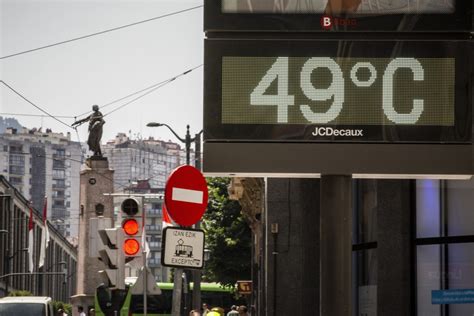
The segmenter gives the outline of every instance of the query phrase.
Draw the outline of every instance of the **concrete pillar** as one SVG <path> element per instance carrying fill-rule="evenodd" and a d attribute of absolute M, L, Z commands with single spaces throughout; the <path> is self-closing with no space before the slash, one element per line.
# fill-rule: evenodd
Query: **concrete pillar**
<path fill-rule="evenodd" d="M 352 315 L 352 210 L 352 180 L 351 176 L 342 176 L 324 175 L 321 179 L 321 206 L 320 213 L 321 229 L 320 234 L 321 260 L 321 316 L 348 316 Z"/>
<path fill-rule="evenodd" d="M 83 306 L 85 312 L 89 306 L 94 306 L 94 296 L 96 288 L 102 282 L 99 277 L 98 271 L 105 269 L 105 265 L 96 258 L 89 257 L 89 219 L 101 215 L 107 218 L 113 218 L 113 198 L 110 196 L 104 196 L 104 193 L 113 193 L 113 171 L 109 167 L 107 158 L 102 158 L 93 157 L 87 160 L 88 168 L 82 171 L 80 177 L 80 205 L 78 257 L 77 270 L 77 286 L 76 295 L 70 298 L 73 306 L 73 316 L 78 315 L 77 310 L 78 306 Z"/>
<path fill-rule="evenodd" d="M 289 315 L 319 315 L 319 232 L 320 228 L 319 221 L 319 179 L 267 179 L 267 207 L 265 217 L 266 237 L 266 245 L 265 266 L 263 270 L 266 290 L 265 301 L 266 310 L 262 315 L 274 316 Z M 271 230 L 272 224 L 278 224 L 278 231 L 272 234 Z"/>
<path fill-rule="evenodd" d="M 378 288 L 377 291 L 377 314 L 387 316 L 406 316 L 411 315 L 412 296 L 413 297 L 411 282 L 411 270 L 413 257 L 411 239 L 412 241 L 412 227 L 411 223 L 412 215 L 410 185 L 410 180 L 379 180 L 377 186 L 377 256 L 378 260 L 377 277 Z"/>

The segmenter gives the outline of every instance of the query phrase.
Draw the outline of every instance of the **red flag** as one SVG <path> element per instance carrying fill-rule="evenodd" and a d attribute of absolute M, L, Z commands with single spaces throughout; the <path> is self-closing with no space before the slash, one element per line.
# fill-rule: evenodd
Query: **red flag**
<path fill-rule="evenodd" d="M 29 207 L 30 209 L 28 228 L 29 233 L 28 236 L 28 245 L 29 265 L 29 272 L 33 272 L 34 266 L 33 258 L 34 248 L 33 244 L 34 238 L 34 228 L 33 213 L 33 209 L 30 201 Z"/>

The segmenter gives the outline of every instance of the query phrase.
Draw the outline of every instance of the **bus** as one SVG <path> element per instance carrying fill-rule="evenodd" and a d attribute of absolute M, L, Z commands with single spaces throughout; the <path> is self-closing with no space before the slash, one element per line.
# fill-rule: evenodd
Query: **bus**
<path fill-rule="evenodd" d="M 127 284 L 127 290 L 115 290 L 111 292 L 106 287 L 98 287 L 95 296 L 95 308 L 96 316 L 107 316 L 111 315 L 124 316 L 139 316 L 143 315 L 143 294 L 132 295 L 133 284 Z M 222 287 L 219 283 L 211 283 L 201 282 L 201 302 L 206 303 L 211 307 L 221 307 L 227 312 L 232 305 L 241 305 L 246 303 L 243 298 L 235 298 L 232 289 Z M 162 292 L 160 295 L 147 295 L 147 315 L 152 316 L 171 316 L 172 304 L 173 283 L 161 283 L 156 283 Z M 190 283 L 189 290 L 183 288 L 183 293 L 181 305 L 182 310 L 181 315 L 187 315 L 192 308 L 192 297 L 193 283 Z"/>

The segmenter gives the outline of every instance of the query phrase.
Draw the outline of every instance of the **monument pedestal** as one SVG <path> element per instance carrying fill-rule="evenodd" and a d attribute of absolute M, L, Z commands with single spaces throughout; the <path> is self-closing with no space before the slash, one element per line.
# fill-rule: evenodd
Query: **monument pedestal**
<path fill-rule="evenodd" d="M 89 246 L 90 219 L 95 217 L 102 216 L 106 218 L 113 218 L 114 213 L 113 202 L 113 196 L 103 194 L 108 193 L 113 193 L 114 187 L 113 175 L 114 171 L 110 169 L 107 158 L 103 157 L 92 157 L 86 161 L 87 168 L 81 172 L 80 179 L 80 200 L 79 235 L 77 273 L 77 284 L 76 295 L 71 297 L 71 302 L 73 306 L 73 316 L 79 316 L 78 307 L 81 305 L 86 313 L 90 308 L 94 308 L 94 297 L 97 286 L 102 282 L 99 277 L 98 271 L 105 269 L 104 264 L 96 258 L 89 256 Z"/>

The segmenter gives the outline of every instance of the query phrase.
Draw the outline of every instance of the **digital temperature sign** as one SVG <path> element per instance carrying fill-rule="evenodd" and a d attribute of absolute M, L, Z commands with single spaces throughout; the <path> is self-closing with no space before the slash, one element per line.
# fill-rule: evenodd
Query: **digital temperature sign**
<path fill-rule="evenodd" d="M 206 139 L 213 140 L 300 142 L 369 142 L 394 143 L 471 143 L 472 105 L 472 65 L 468 56 L 472 49 L 472 43 L 464 41 L 346 41 L 298 40 L 232 41 L 206 40 L 206 86 L 213 88 L 205 90 L 205 117 Z"/>

